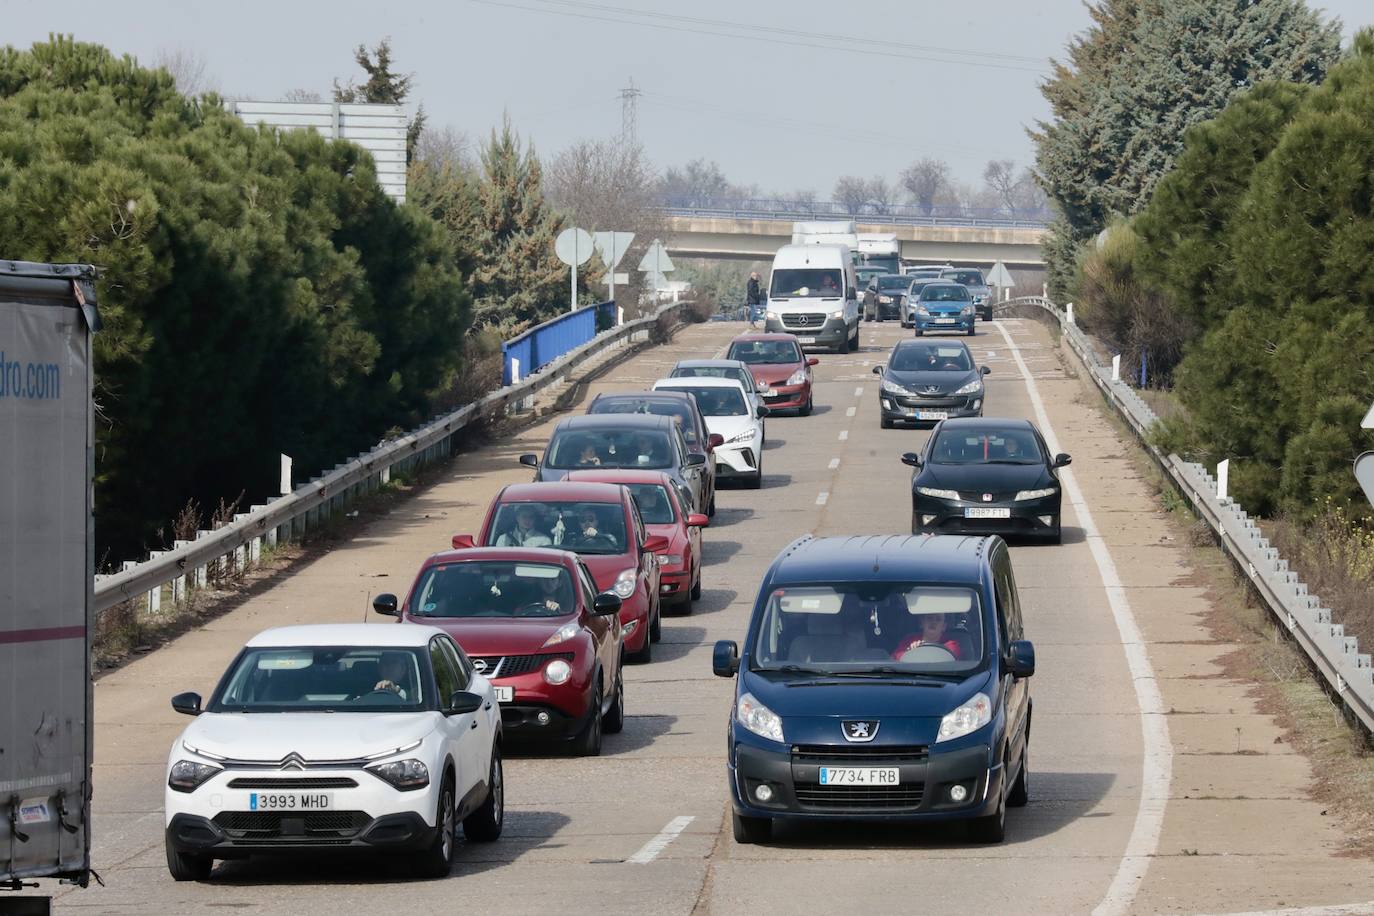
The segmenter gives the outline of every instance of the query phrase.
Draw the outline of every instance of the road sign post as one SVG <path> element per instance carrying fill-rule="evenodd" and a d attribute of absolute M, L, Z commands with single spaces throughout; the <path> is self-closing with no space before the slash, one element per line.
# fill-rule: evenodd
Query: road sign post
<path fill-rule="evenodd" d="M 571 282 L 570 311 L 577 309 L 577 266 L 590 259 L 594 249 L 593 238 L 585 230 L 575 227 L 570 227 L 559 234 L 555 242 L 555 251 L 560 260 L 571 267 Z"/>
<path fill-rule="evenodd" d="M 655 239 L 641 260 L 638 269 L 642 272 L 647 273 L 654 286 L 655 301 L 657 301 L 659 289 L 667 284 L 665 274 L 674 270 L 675 268 L 661 240 Z"/>
<path fill-rule="evenodd" d="M 630 232 L 598 231 L 593 234 L 593 243 L 608 271 L 609 300 L 615 302 L 615 287 L 617 280 L 616 268 L 635 238 L 635 234 Z M 625 274 L 626 278 L 623 282 L 628 283 L 628 278 Z"/>

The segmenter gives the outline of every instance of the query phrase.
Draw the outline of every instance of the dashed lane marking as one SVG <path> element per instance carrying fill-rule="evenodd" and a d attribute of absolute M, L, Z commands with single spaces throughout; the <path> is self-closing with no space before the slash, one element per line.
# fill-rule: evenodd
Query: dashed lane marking
<path fill-rule="evenodd" d="M 829 495 L 828 491 L 823 491 L 818 494 L 815 505 L 819 506 L 823 506 L 827 504 Z"/>
<path fill-rule="evenodd" d="M 852 406 L 846 409 L 846 417 L 855 417 L 857 408 Z"/>
<path fill-rule="evenodd" d="M 861 385 L 860 387 L 856 387 L 855 392 L 855 397 L 863 397 L 864 389 Z"/>
<path fill-rule="evenodd" d="M 827 467 L 831 470 L 836 470 L 840 465 L 840 458 L 832 458 Z"/>
<path fill-rule="evenodd" d="M 840 432 L 838 437 L 840 441 L 847 441 L 849 434 L 848 429 Z"/>
<path fill-rule="evenodd" d="M 694 820 L 694 816 L 680 816 L 673 819 L 659 834 L 649 841 L 635 854 L 626 860 L 627 864 L 648 864 L 658 857 L 677 836 Z"/>

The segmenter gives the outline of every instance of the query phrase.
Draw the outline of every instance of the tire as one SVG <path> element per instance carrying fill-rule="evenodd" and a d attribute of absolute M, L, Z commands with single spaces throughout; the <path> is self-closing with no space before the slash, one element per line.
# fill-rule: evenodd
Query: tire
<path fill-rule="evenodd" d="M 966 332 L 966 336 L 975 336 L 976 331 L 974 326 L 972 324 Z"/>
<path fill-rule="evenodd" d="M 866 310 L 863 314 L 863 322 L 869 322 L 874 320 L 869 314 Z"/>
<path fill-rule="evenodd" d="M 624 692 L 623 671 L 618 671 L 616 678 L 616 689 L 615 698 L 610 709 L 603 718 L 602 725 L 602 732 L 608 734 L 617 734 L 623 731 L 624 723 Z"/>
<path fill-rule="evenodd" d="M 738 843 L 752 845 L 766 842 L 771 839 L 773 822 L 771 818 L 760 818 L 743 816 L 732 811 L 732 831 L 734 840 Z"/>
<path fill-rule="evenodd" d="M 888 418 L 881 418 L 881 429 L 891 429 L 895 426 L 894 421 Z"/>
<path fill-rule="evenodd" d="M 1023 750 L 1020 771 L 1017 778 L 1007 796 L 1006 803 L 1007 807 L 1023 807 L 1029 802 L 1028 781 L 1028 748 Z"/>
<path fill-rule="evenodd" d="M 588 721 L 573 741 L 573 753 L 579 756 L 599 756 L 601 752 L 603 731 L 602 698 L 602 686 L 599 678 L 589 705 Z M 646 640 L 646 649 L 651 644 Z"/>
<path fill-rule="evenodd" d="M 493 745 L 491 767 L 488 780 L 489 792 L 482 805 L 463 820 L 464 835 L 468 840 L 476 842 L 493 842 L 499 838 L 503 829 L 504 813 L 504 780 L 503 763 L 500 744 Z"/>
<path fill-rule="evenodd" d="M 702 596 L 702 585 L 700 575 L 698 575 L 697 579 L 691 588 L 690 597 L 692 601 L 700 600 Z M 691 607 L 689 603 L 688 608 L 688 612 L 690 613 Z"/>
<path fill-rule="evenodd" d="M 656 607 L 649 626 L 649 641 L 654 643 L 661 641 L 662 631 L 661 627 L 662 607 L 660 601 Z"/>
<path fill-rule="evenodd" d="M 713 487 L 710 501 L 707 508 L 707 512 L 708 518 L 716 516 L 717 507 L 716 504 L 716 492 Z"/>
<path fill-rule="evenodd" d="M 209 856 L 183 852 L 176 849 L 168 835 L 165 839 L 166 860 L 169 873 L 173 880 L 178 882 L 197 881 L 204 881 L 209 878 L 213 865 L 213 859 Z"/>
<path fill-rule="evenodd" d="M 922 329 L 919 326 L 913 325 L 914 331 L 914 336 L 918 337 L 922 337 L 924 333 Z"/>
<path fill-rule="evenodd" d="M 798 410 L 799 416 L 809 416 L 813 411 L 813 395 L 809 393 L 805 405 Z"/>
<path fill-rule="evenodd" d="M 652 659 L 652 640 L 647 638 L 646 639 L 643 646 L 639 651 L 631 653 L 626 657 L 627 661 L 638 664 L 649 663 Z"/>
<path fill-rule="evenodd" d="M 984 311 L 983 318 L 984 321 L 992 321 L 994 317 L 993 310 L 990 308 Z"/>
<path fill-rule="evenodd" d="M 456 826 L 453 777 L 446 773 L 440 792 L 436 814 L 436 830 L 433 842 L 414 859 L 415 870 L 420 876 L 430 878 L 443 878 L 449 875 L 453 862 Z"/>
<path fill-rule="evenodd" d="M 989 844 L 998 844 L 1004 840 L 1007 802 L 1007 793 L 1004 779 L 1002 789 L 997 800 L 997 807 L 993 814 L 973 819 L 968 822 L 969 837 L 974 843 Z"/>
<path fill-rule="evenodd" d="M 851 339 L 846 330 L 846 334 L 841 343 L 837 345 L 835 352 L 839 355 L 847 355 L 850 351 L 850 345 Z"/>
<path fill-rule="evenodd" d="M 764 474 L 763 467 L 762 456 L 761 453 L 756 475 L 746 481 L 746 487 L 750 489 L 762 489 Z"/>

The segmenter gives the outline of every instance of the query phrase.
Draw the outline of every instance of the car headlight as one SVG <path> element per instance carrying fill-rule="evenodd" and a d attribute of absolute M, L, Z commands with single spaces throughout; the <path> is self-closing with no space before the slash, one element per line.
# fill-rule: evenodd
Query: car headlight
<path fill-rule="evenodd" d="M 1040 499 L 1054 495 L 1058 489 L 1054 487 L 1018 491 L 1014 498 L 1015 501 L 1030 500 Z"/>
<path fill-rule="evenodd" d="M 775 311 L 769 310 L 765 312 L 765 316 L 767 319 L 776 320 L 779 318 L 779 314 Z"/>
<path fill-rule="evenodd" d="M 660 566 L 682 565 L 683 560 L 682 555 L 678 554 L 658 554 L 657 561 Z"/>
<path fill-rule="evenodd" d="M 843 309 L 835 311 L 831 313 L 831 317 L 835 319 L 844 319 L 844 313 Z"/>
<path fill-rule="evenodd" d="M 975 312 L 972 304 L 961 306 L 960 313 L 962 315 L 971 315 Z"/>
<path fill-rule="evenodd" d="M 580 626 L 575 622 L 570 622 L 559 627 L 545 642 L 542 647 L 547 647 L 559 644 L 575 638 L 580 633 Z"/>
<path fill-rule="evenodd" d="M 892 302 L 892 298 L 888 296 L 884 295 L 879 295 L 877 298 L 878 303 L 883 304 L 889 304 Z"/>
<path fill-rule="evenodd" d="M 378 764 L 365 768 L 371 773 L 401 791 L 410 791 L 423 788 L 429 784 L 429 771 L 425 763 L 417 759 L 409 758 L 408 759 Z"/>
<path fill-rule="evenodd" d="M 923 305 L 918 305 L 915 309 L 916 314 L 929 317 L 930 313 L 927 307 Z"/>
<path fill-rule="evenodd" d="M 983 385 L 981 378 L 976 378 L 962 386 L 953 393 L 956 395 L 969 395 L 981 392 Z"/>
<path fill-rule="evenodd" d="M 973 301 L 975 305 L 979 305 L 984 303 L 988 297 L 985 295 L 973 295 Z"/>
<path fill-rule="evenodd" d="M 571 674 L 571 667 L 565 659 L 555 659 L 546 665 L 543 672 L 543 678 L 548 684 L 556 686 L 567 682 Z"/>
<path fill-rule="evenodd" d="M 807 377 L 805 368 L 800 368 L 793 373 L 788 379 L 786 383 L 788 385 L 799 385 L 805 383 Z"/>
<path fill-rule="evenodd" d="M 726 444 L 748 442 L 754 440 L 757 436 L 757 428 L 751 427 L 738 433 L 726 440 Z"/>
<path fill-rule="evenodd" d="M 612 588 L 613 592 L 623 600 L 630 598 L 635 592 L 637 587 L 638 569 L 631 568 L 623 571 L 618 575 Z"/>
<path fill-rule="evenodd" d="M 746 729 L 760 736 L 780 743 L 784 741 L 781 718 L 748 693 L 740 695 L 737 705 L 737 721 Z"/>
<path fill-rule="evenodd" d="M 936 743 L 955 739 L 967 735 L 988 724 L 991 720 L 991 702 L 987 696 L 981 692 L 976 694 L 958 708 L 943 717 L 937 734 Z"/>
<path fill-rule="evenodd" d="M 168 779 L 169 788 L 181 792 L 192 792 L 206 781 L 221 771 L 221 767 L 210 764 L 186 760 L 179 760 L 171 768 Z"/>
<path fill-rule="evenodd" d="M 960 494 L 956 491 L 952 490 L 918 486 L 916 489 L 918 494 L 934 498 L 957 501 L 961 500 Z"/>
<path fill-rule="evenodd" d="M 908 388 L 897 382 L 884 378 L 881 383 L 881 390 L 898 394 L 904 394 L 908 395 L 912 393 Z"/>

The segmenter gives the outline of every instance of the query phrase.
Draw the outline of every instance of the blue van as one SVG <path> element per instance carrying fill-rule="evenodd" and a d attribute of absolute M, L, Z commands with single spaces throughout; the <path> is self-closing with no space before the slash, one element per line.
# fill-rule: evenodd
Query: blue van
<path fill-rule="evenodd" d="M 733 807 L 733 832 L 737 843 L 767 842 L 775 818 L 888 821 L 965 820 L 974 841 L 996 843 L 1004 838 L 1006 809 L 1028 801 L 1028 746 L 1032 709 L 1028 680 L 1035 671 L 1034 646 L 1023 638 L 1021 613 L 1008 548 L 999 537 L 877 536 L 814 539 L 807 536 L 785 548 L 764 575 L 742 651 L 732 640 L 715 643 L 713 673 L 738 679 L 728 734 L 728 778 Z"/>

